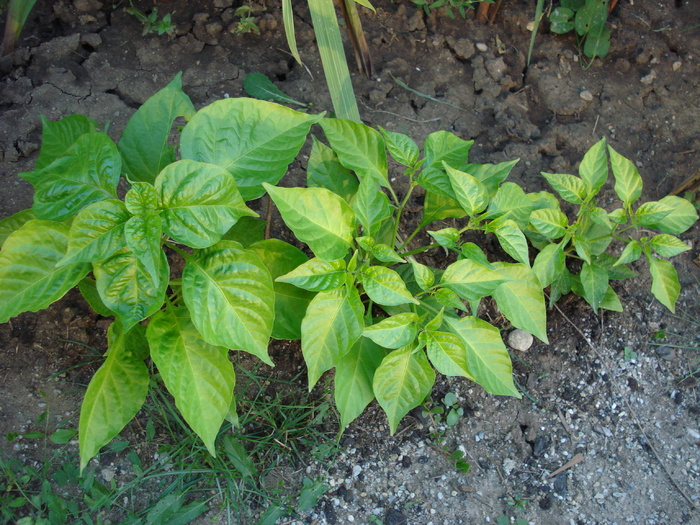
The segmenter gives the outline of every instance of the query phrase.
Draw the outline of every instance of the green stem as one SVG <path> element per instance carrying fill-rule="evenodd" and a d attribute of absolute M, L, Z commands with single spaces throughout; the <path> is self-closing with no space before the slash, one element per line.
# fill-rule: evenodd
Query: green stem
<path fill-rule="evenodd" d="M 440 245 L 438 244 L 430 244 L 430 245 L 415 249 L 411 251 L 399 254 L 403 257 L 404 257 L 417 254 L 431 249 L 434 248 L 440 247 Z"/>

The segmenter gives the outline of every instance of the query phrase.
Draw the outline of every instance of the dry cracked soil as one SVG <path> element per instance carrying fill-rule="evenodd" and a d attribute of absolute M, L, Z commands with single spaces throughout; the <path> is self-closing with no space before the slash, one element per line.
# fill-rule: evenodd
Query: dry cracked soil
<path fill-rule="evenodd" d="M 597 316 L 579 297 L 566 297 L 548 315 L 550 345 L 537 342 L 526 352 L 513 352 L 515 378 L 525 394 L 521 400 L 489 396 L 481 388 L 462 379 L 439 379 L 431 396 L 437 404 L 452 392 L 464 412 L 454 427 L 444 429 L 447 450 L 463 450 L 472 468 L 466 473 L 458 472 L 430 436 L 431 421 L 412 411 L 392 437 L 380 408 L 374 404 L 343 433 L 341 453 L 321 462 L 310 458 L 274 471 L 294 488 L 306 478 L 323 480 L 330 488 L 310 511 L 282 518 L 279 523 L 448 525 L 515 522 L 517 518 L 533 524 L 700 524 L 700 397 L 700 307 L 699 228 L 697 224 L 681 237 L 693 248 L 674 260 L 683 287 L 674 316 L 652 298 L 646 265 L 635 262 L 638 278 L 614 284 L 626 311 Z M 372 79 L 352 73 L 361 115 L 365 123 L 411 134 L 420 144 L 431 131 L 448 130 L 473 141 L 472 163 L 520 159 L 510 178 L 531 192 L 547 189 L 540 172 L 574 173 L 585 150 L 602 137 L 637 165 L 644 180 L 644 200 L 657 199 L 669 194 L 700 168 L 700 2 L 696 0 L 621 0 L 609 17 L 613 43 L 607 58 L 584 65 L 573 37 L 554 35 L 541 27 L 530 65 L 526 64 L 535 0 L 505 0 L 492 25 L 433 12 L 429 17 L 407 0 L 376 0 L 376 13 L 362 11 L 375 69 Z M 291 97 L 313 104 L 313 112 L 331 109 L 305 3 L 295 5 L 297 37 L 305 67 L 297 66 L 287 51 L 279 1 L 252 3 L 261 35 L 231 33 L 239 0 L 133 2 L 143 12 L 171 13 L 175 35 L 142 34 L 143 25 L 125 10 L 128 4 L 85 0 L 38 1 L 14 53 L 0 60 L 0 219 L 32 205 L 32 188 L 17 175 L 32 168 L 40 149 L 41 114 L 51 121 L 78 112 L 109 126 L 109 134 L 116 139 L 137 107 L 182 70 L 184 88 L 198 108 L 223 97 L 243 96 L 243 80 L 249 72 L 263 72 Z M 24 314 L 0 326 L 0 428 L 3 434 L 34 430 L 38 416 L 50 407 L 48 426 L 76 426 L 82 392 L 97 364 L 85 345 L 104 352 L 107 320 L 92 313 L 77 293 L 71 293 L 45 311 Z M 104 454 L 90 464 L 98 477 L 124 484 L 132 474 L 126 452 Z M 215 497 L 195 523 L 255 523 L 261 507 L 228 514 Z M 0 444 L 5 455 L 31 464 L 45 452 L 43 443 L 19 438 Z M 280 375 L 296 376 L 301 363 L 298 345 L 284 343 L 270 349 Z M 148 486 L 141 494 L 123 504 L 136 510 L 150 504 Z M 129 442 L 144 442 L 143 427 L 130 425 L 123 434 Z M 125 514 L 117 507 L 100 515 L 103 522 L 121 523 Z M 303 181 L 303 162 L 294 163 L 285 184 Z M 603 189 L 602 206 L 612 209 L 616 197 L 610 184 Z M 153 448 L 142 448 L 143 462 L 153 461 Z M 273 216 L 273 232 L 282 227 L 278 217 Z M 431 256 L 436 265 L 444 264 L 437 252 Z"/>

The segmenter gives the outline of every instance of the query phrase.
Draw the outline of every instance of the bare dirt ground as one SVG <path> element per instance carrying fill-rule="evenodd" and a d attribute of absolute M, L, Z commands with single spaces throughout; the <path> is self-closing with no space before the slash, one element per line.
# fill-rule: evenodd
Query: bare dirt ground
<path fill-rule="evenodd" d="M 343 434 L 344 451 L 329 464 L 311 462 L 288 475 L 296 479 L 319 476 L 332 488 L 306 516 L 305 523 L 463 524 L 496 522 L 498 516 L 517 517 L 535 524 L 700 524 L 700 401 L 697 382 L 700 375 L 700 269 L 692 260 L 698 256 L 700 227 L 696 225 L 682 236 L 694 249 L 674 259 L 684 288 L 673 316 L 651 297 L 647 268 L 639 262 L 640 278 L 615 284 L 626 311 L 595 316 L 581 298 L 565 297 L 549 316 L 550 341 L 513 356 L 515 377 L 527 395 L 520 400 L 492 397 L 465 380 L 439 380 L 432 396 L 439 403 L 447 392 L 456 394 L 465 414 L 446 435 L 450 448 L 463 450 L 472 466 L 467 474 L 457 472 L 429 437 L 429 423 L 417 412 L 406 419 L 392 438 L 380 409 L 375 404 Z M 613 41 L 609 56 L 583 69 L 574 38 L 550 34 L 542 27 L 529 68 L 525 65 L 535 1 L 505 1 L 493 26 L 418 11 L 412 2 L 377 0 L 377 14 L 363 14 L 376 72 L 374 79 L 352 76 L 363 120 L 368 124 L 406 132 L 421 142 L 432 131 L 447 130 L 474 141 L 471 162 L 496 162 L 521 158 L 510 178 L 531 191 L 547 189 L 540 171 L 573 173 L 584 152 L 602 137 L 637 165 L 644 179 L 646 201 L 665 196 L 700 168 L 700 1 L 621 0 L 609 18 Z M 0 60 L 0 219 L 31 205 L 32 190 L 17 174 L 31 170 L 40 146 L 40 114 L 51 120 L 79 112 L 109 126 L 109 134 L 116 139 L 137 107 L 182 70 L 184 88 L 198 108 L 222 97 L 243 96 L 242 81 L 249 72 L 265 72 L 286 94 L 313 104 L 314 112 L 331 109 L 306 7 L 295 5 L 298 43 L 307 68 L 299 67 L 287 53 L 278 1 L 257 5 L 261 35 L 232 35 L 227 29 L 233 22 L 230 0 L 208 2 L 158 1 L 159 13 L 172 13 L 177 36 L 142 35 L 142 25 L 120 5 L 92 0 L 39 1 L 14 54 Z M 21 316 L 0 327 L 0 428 L 3 433 L 27 431 L 49 404 L 52 424 L 76 425 L 82 389 L 96 365 L 80 366 L 49 380 L 51 374 L 94 359 L 75 341 L 104 350 L 106 321 L 91 313 L 78 294 L 72 293 L 46 311 Z M 3 451 L 27 462 L 39 452 L 31 441 L 2 442 Z M 297 346 L 272 347 L 272 356 L 284 367 L 300 363 Z M 198 523 L 227 522 L 216 505 Z M 303 163 L 292 165 L 289 184 L 302 180 Z M 611 187 L 604 188 L 603 206 L 611 208 L 616 200 Z M 442 104 L 400 87 L 393 77 Z M 148 13 L 154 3 L 143 0 L 133 3 Z M 116 459 L 101 457 L 98 470 Z"/>

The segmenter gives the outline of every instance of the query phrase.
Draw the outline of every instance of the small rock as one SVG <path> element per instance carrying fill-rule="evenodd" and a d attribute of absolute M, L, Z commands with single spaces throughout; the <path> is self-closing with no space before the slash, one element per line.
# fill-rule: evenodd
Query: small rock
<path fill-rule="evenodd" d="M 508 336 L 508 343 L 510 347 L 516 350 L 524 352 L 528 350 L 532 345 L 534 340 L 533 336 L 529 333 L 523 330 L 519 329 L 514 329 Z"/>
<path fill-rule="evenodd" d="M 557 494 L 564 496 L 568 493 L 568 477 L 566 472 L 563 472 L 559 474 L 554 478 L 553 491 Z"/>
<path fill-rule="evenodd" d="M 501 80 L 507 70 L 507 66 L 502 58 L 498 58 L 485 61 L 485 67 L 487 71 L 493 80 L 497 82 Z"/>
<path fill-rule="evenodd" d="M 401 460 L 401 464 L 403 468 L 408 468 L 411 466 L 412 462 L 410 457 L 406 455 L 405 454 Z"/>
<path fill-rule="evenodd" d="M 362 471 L 362 467 L 358 465 L 354 465 L 356 466 L 353 466 L 352 476 L 355 477 L 359 476 L 359 475 Z"/>
<path fill-rule="evenodd" d="M 538 437 L 534 440 L 533 445 L 533 457 L 541 457 L 546 451 L 549 446 L 549 438 L 543 435 Z"/>
<path fill-rule="evenodd" d="M 233 0 L 214 0 L 214 6 L 221 9 L 230 8 L 233 4 Z"/>
<path fill-rule="evenodd" d="M 75 10 L 79 13 L 88 13 L 98 11 L 103 7 L 103 3 L 95 0 L 77 0 L 73 3 Z"/>
<path fill-rule="evenodd" d="M 641 83 L 648 85 L 650 84 L 656 79 L 657 75 L 655 70 L 651 70 L 651 72 L 640 79 Z"/>
<path fill-rule="evenodd" d="M 673 61 L 672 67 L 673 71 L 678 71 L 681 67 L 682 66 L 682 62 L 679 60 L 674 62 Z"/>
<path fill-rule="evenodd" d="M 104 480 L 108 483 L 112 481 L 115 476 L 115 472 L 113 469 L 109 468 L 105 468 L 101 470 L 101 474 Z"/>
<path fill-rule="evenodd" d="M 387 525 L 407 525 L 408 521 L 407 517 L 399 511 L 395 509 L 389 509 L 386 514 L 384 522 Z"/>
<path fill-rule="evenodd" d="M 482 42 L 478 42 L 480 43 L 476 43 L 476 47 L 479 51 L 484 52 L 485 52 L 488 50 L 488 46 L 484 43 Z"/>
<path fill-rule="evenodd" d="M 102 44 L 102 39 L 100 35 L 96 33 L 89 33 L 81 35 L 80 44 L 85 45 L 92 47 L 94 50 Z"/>
<path fill-rule="evenodd" d="M 580 93 L 580 98 L 584 100 L 589 102 L 593 101 L 594 98 L 592 93 L 587 90 L 585 90 Z"/>
<path fill-rule="evenodd" d="M 407 27 L 408 31 L 412 31 L 421 30 L 425 29 L 425 23 L 423 17 L 423 12 L 419 10 L 414 13 L 414 15 L 407 21 Z"/>
<path fill-rule="evenodd" d="M 671 348 L 667 346 L 658 346 L 655 351 L 658 356 L 664 359 L 668 360 L 672 360 L 675 356 L 675 351 Z"/>

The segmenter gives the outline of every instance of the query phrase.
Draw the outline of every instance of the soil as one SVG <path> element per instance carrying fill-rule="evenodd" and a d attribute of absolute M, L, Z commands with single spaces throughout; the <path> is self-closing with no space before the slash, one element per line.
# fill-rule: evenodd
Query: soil
<path fill-rule="evenodd" d="M 429 436 L 431 423 L 415 410 L 391 437 L 384 415 L 375 403 L 343 433 L 343 451 L 330 464 L 313 461 L 285 474 L 297 481 L 320 476 L 331 488 L 305 517 L 303 523 L 465 524 L 494 522 L 502 515 L 536 524 L 700 523 L 700 401 L 697 381 L 700 376 L 700 268 L 692 261 L 698 254 L 700 228 L 697 224 L 681 237 L 694 248 L 673 260 L 684 288 L 673 316 L 650 296 L 648 270 L 639 263 L 640 278 L 614 283 L 626 312 L 595 315 L 579 297 L 565 297 L 549 316 L 549 345 L 537 343 L 525 353 L 513 352 L 515 378 L 527 394 L 520 400 L 491 396 L 464 379 L 442 379 L 436 384 L 432 398 L 438 403 L 451 391 L 465 412 L 454 427 L 445 430 L 448 450 L 462 450 L 472 467 L 466 474 L 457 471 Z M 637 165 L 645 182 L 644 200 L 654 200 L 669 194 L 700 167 L 700 1 L 621 0 L 609 18 L 613 42 L 608 56 L 585 68 L 572 35 L 558 36 L 541 27 L 529 67 L 526 63 L 535 0 L 504 1 L 493 25 L 417 10 L 412 2 L 376 0 L 376 13 L 362 12 L 376 73 L 372 79 L 352 73 L 362 119 L 370 125 L 408 133 L 420 143 L 431 131 L 448 130 L 473 141 L 471 162 L 496 162 L 521 158 L 510 178 L 531 191 L 547 189 L 540 172 L 574 173 L 584 152 L 602 136 Z M 109 134 L 116 140 L 136 108 L 182 70 L 184 88 L 198 108 L 223 97 L 244 96 L 242 81 L 249 72 L 263 72 L 291 97 L 314 104 L 313 111 L 331 110 L 305 2 L 295 5 L 297 40 L 306 67 L 298 67 L 287 51 L 278 1 L 255 4 L 260 34 L 233 35 L 229 30 L 238 1 L 195 2 L 163 0 L 156 3 L 160 14 L 171 13 L 177 36 L 142 35 L 143 26 L 119 4 L 89 0 L 38 1 L 14 53 L 0 62 L 0 218 L 31 206 L 32 190 L 17 174 L 32 169 L 40 148 L 41 114 L 51 121 L 78 112 L 109 126 Z M 108 321 L 92 313 L 78 294 L 72 292 L 44 312 L 23 314 L 0 328 L 0 426 L 3 433 L 29 431 L 47 405 L 51 408 L 50 425 L 76 426 L 82 391 L 97 366 L 85 345 L 104 351 Z M 284 343 L 271 348 L 279 369 L 292 374 L 300 359 L 298 346 Z M 1 444 L 3 451 L 27 463 L 41 453 L 34 443 L 21 439 Z M 226 523 L 221 511 L 214 506 L 198 523 Z M 285 184 L 300 184 L 304 165 L 295 163 Z M 601 205 L 611 210 L 616 200 L 611 186 L 604 187 Z M 93 461 L 99 471 L 119 461 L 112 453 Z M 133 4 L 148 13 L 155 4 L 144 0 Z M 400 88 L 395 77 L 416 91 Z M 126 440 L 139 431 L 126 429 Z M 274 218 L 273 232 L 282 227 Z"/>

